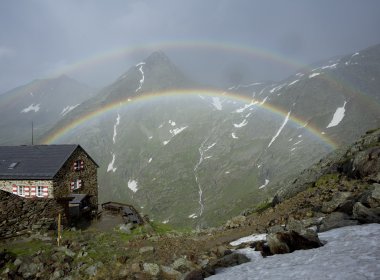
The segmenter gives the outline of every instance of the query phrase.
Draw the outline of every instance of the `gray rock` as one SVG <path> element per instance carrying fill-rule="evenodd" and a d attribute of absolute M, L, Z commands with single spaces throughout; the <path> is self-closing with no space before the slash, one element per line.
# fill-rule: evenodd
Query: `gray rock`
<path fill-rule="evenodd" d="M 63 275 L 64 277 L 64 272 L 62 270 L 56 269 L 53 274 L 50 278 L 50 280 L 62 279 Z"/>
<path fill-rule="evenodd" d="M 16 266 L 18 266 L 22 264 L 22 262 L 18 257 L 14 262 L 13 264 Z"/>
<path fill-rule="evenodd" d="M 244 216 L 237 216 L 235 217 L 234 217 L 230 220 L 227 221 L 225 225 L 225 228 L 229 229 L 230 228 L 237 228 L 243 225 L 244 225 L 245 221 L 246 221 L 246 217 Z"/>
<path fill-rule="evenodd" d="M 154 247 L 150 246 L 145 246 L 147 247 L 143 247 L 139 249 L 139 253 L 141 254 L 148 253 L 153 253 L 154 251 Z"/>
<path fill-rule="evenodd" d="M 373 189 L 370 193 L 369 198 L 368 196 L 368 201 L 369 207 L 374 208 L 380 207 L 380 184 L 375 183 L 374 185 L 373 183 Z"/>
<path fill-rule="evenodd" d="M 350 192 L 338 192 L 333 196 L 331 200 L 323 203 L 321 211 L 324 213 L 330 213 L 343 206 L 346 202 L 352 198 L 352 193 Z"/>
<path fill-rule="evenodd" d="M 38 272 L 38 268 L 37 264 L 33 263 L 29 263 L 23 262 L 20 266 L 18 270 L 18 271 L 24 278 L 28 278 L 34 276 Z"/>
<path fill-rule="evenodd" d="M 359 221 L 353 220 L 351 220 L 349 216 L 347 214 L 340 212 L 333 212 L 324 219 L 320 227 L 319 228 L 319 232 L 323 232 L 332 229 L 346 226 L 357 225 Z"/>
<path fill-rule="evenodd" d="M 318 237 L 318 235 L 314 232 L 309 230 L 304 234 L 302 235 L 297 232 L 293 231 L 287 232 L 281 232 L 273 234 L 269 234 L 267 237 L 267 240 L 270 251 L 273 254 L 281 254 L 290 253 L 296 250 L 303 250 L 317 248 L 323 245 L 322 244 Z"/>
<path fill-rule="evenodd" d="M 272 233 L 281 232 L 285 231 L 284 227 L 283 227 L 280 225 L 276 225 L 274 226 L 273 226 L 269 228 L 268 229 L 268 233 Z"/>
<path fill-rule="evenodd" d="M 373 147 L 357 153 L 352 164 L 352 171 L 349 175 L 354 178 L 377 177 L 377 175 L 380 169 L 380 147 Z"/>
<path fill-rule="evenodd" d="M 147 273 L 153 276 L 157 276 L 160 272 L 160 268 L 157 264 L 153 263 L 144 263 L 143 266 L 143 270 Z"/>
<path fill-rule="evenodd" d="M 210 264 L 214 270 L 215 269 L 225 267 L 230 267 L 242 264 L 250 261 L 250 259 L 244 255 L 239 253 L 234 253 L 225 256 L 219 259 L 210 262 Z"/>
<path fill-rule="evenodd" d="M 93 266 L 90 266 L 85 269 L 85 273 L 89 276 L 95 276 L 97 272 L 97 266 L 95 265 L 91 265 Z"/>
<path fill-rule="evenodd" d="M 175 279 L 177 280 L 181 279 L 182 273 L 170 267 L 166 266 L 161 266 L 161 269 L 164 277 L 167 277 L 163 279 Z"/>
<path fill-rule="evenodd" d="M 301 234 L 302 233 L 306 231 L 306 229 L 302 221 L 294 219 L 295 218 L 290 218 L 286 226 L 287 231 L 294 231 Z"/>
<path fill-rule="evenodd" d="M 181 272 L 186 272 L 192 269 L 192 263 L 190 261 L 183 257 L 176 259 L 171 266 L 174 269 Z"/>
<path fill-rule="evenodd" d="M 203 274 L 201 270 L 194 270 L 190 272 L 185 276 L 184 280 L 202 280 L 204 279 Z"/>
<path fill-rule="evenodd" d="M 56 249 L 56 250 L 60 252 L 62 252 L 66 255 L 72 257 L 73 257 L 77 254 L 76 253 L 69 249 L 65 247 L 61 246 Z"/>
<path fill-rule="evenodd" d="M 362 203 L 358 202 L 354 205 L 353 212 L 353 217 L 362 223 L 380 223 L 380 207 L 374 208 L 369 208 L 365 207 Z"/>
<path fill-rule="evenodd" d="M 315 226 L 317 227 L 321 225 L 324 218 L 326 218 L 323 216 L 319 216 L 321 217 L 315 217 L 302 220 L 302 222 L 305 228 L 315 227 Z"/>

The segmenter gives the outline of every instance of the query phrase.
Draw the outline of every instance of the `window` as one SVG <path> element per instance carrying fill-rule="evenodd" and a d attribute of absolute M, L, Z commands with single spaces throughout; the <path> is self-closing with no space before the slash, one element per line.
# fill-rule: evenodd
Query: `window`
<path fill-rule="evenodd" d="M 17 194 L 20 196 L 25 196 L 24 187 L 25 186 L 18 186 L 17 189 Z"/>
<path fill-rule="evenodd" d="M 20 163 L 18 162 L 13 162 L 9 165 L 8 169 L 13 169 Z"/>
<path fill-rule="evenodd" d="M 42 186 L 37 186 L 37 192 L 36 193 L 37 197 L 43 197 L 44 196 L 44 192 L 42 191 L 44 191 L 44 187 Z"/>
<path fill-rule="evenodd" d="M 80 179 L 75 180 L 77 181 L 72 181 L 70 185 L 70 190 L 73 191 L 79 189 L 83 186 L 83 181 Z"/>
<path fill-rule="evenodd" d="M 74 171 L 79 171 L 84 169 L 84 161 L 82 160 L 76 160 L 74 163 Z"/>

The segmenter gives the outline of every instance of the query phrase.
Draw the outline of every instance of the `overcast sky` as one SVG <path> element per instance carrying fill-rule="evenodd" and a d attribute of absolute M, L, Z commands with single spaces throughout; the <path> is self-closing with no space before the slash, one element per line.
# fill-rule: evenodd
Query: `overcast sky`
<path fill-rule="evenodd" d="M 39 78 L 52 77 L 63 73 L 94 87 L 101 87 L 110 83 L 134 64 L 142 60 L 152 51 L 162 49 L 174 63 L 193 78 L 206 82 L 227 85 L 233 83 L 244 83 L 262 80 L 279 80 L 296 71 L 300 66 L 337 55 L 349 53 L 380 43 L 380 0 L 360 0 L 214 0 L 73 0 L 0 0 L 0 93 Z"/>

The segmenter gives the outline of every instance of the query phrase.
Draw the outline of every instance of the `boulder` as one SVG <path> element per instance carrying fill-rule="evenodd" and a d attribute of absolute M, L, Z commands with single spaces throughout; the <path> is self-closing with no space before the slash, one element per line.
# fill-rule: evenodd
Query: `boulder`
<path fill-rule="evenodd" d="M 362 223 L 380 223 L 380 207 L 373 208 L 369 208 L 365 207 L 362 203 L 358 202 L 354 204 L 353 213 L 353 217 Z"/>
<path fill-rule="evenodd" d="M 214 260 L 210 262 L 210 266 L 214 269 L 225 267 L 230 267 L 242 264 L 250 261 L 250 259 L 244 255 L 239 253 L 232 253 L 234 254 L 230 254 L 218 259 Z"/>
<path fill-rule="evenodd" d="M 359 200 L 363 205 L 367 207 L 372 208 L 380 207 L 380 184 L 376 183 L 374 183 L 370 188 L 370 189 L 363 193 Z"/>
<path fill-rule="evenodd" d="M 135 273 L 140 272 L 142 270 L 140 264 L 138 263 L 133 263 L 131 266 L 130 270 Z"/>
<path fill-rule="evenodd" d="M 174 261 L 171 267 L 175 270 L 182 272 L 182 273 L 190 271 L 192 269 L 193 265 L 190 261 L 183 257 L 181 257 Z"/>
<path fill-rule="evenodd" d="M 143 270 L 147 273 L 153 276 L 157 276 L 160 272 L 160 268 L 157 264 L 153 263 L 144 263 L 143 266 Z"/>
<path fill-rule="evenodd" d="M 357 153 L 353 161 L 352 166 L 352 170 L 349 175 L 354 178 L 364 178 L 369 177 L 369 178 L 373 177 L 374 179 L 377 175 L 380 169 L 380 147 L 373 147 Z"/>
<path fill-rule="evenodd" d="M 190 272 L 185 276 L 184 280 L 202 280 L 204 279 L 203 272 L 200 270 L 194 270 Z"/>
<path fill-rule="evenodd" d="M 95 276 L 97 272 L 97 267 L 96 265 L 92 265 L 88 267 L 85 270 L 85 274 L 89 276 Z"/>
<path fill-rule="evenodd" d="M 161 266 L 161 275 L 163 279 L 178 280 L 182 278 L 182 273 L 181 273 L 178 271 L 173 269 L 173 268 L 166 266 Z"/>
<path fill-rule="evenodd" d="M 321 232 L 327 231 L 331 229 L 347 226 L 356 225 L 358 224 L 358 221 L 350 219 L 350 215 L 349 217 L 346 213 L 338 212 L 333 212 L 325 218 L 320 226 L 318 231 Z"/>
<path fill-rule="evenodd" d="M 154 247 L 150 246 L 145 246 L 147 247 L 143 247 L 139 249 L 139 253 L 141 254 L 148 253 L 153 253 L 154 251 Z"/>
<path fill-rule="evenodd" d="M 352 193 L 350 192 L 339 192 L 334 195 L 333 196 L 331 200 L 326 202 L 323 202 L 321 212 L 326 213 L 330 213 L 343 206 L 346 202 L 352 198 Z"/>
<path fill-rule="evenodd" d="M 225 225 L 225 228 L 229 229 L 230 228 L 237 228 L 243 226 L 246 220 L 246 217 L 241 215 L 239 216 L 233 217 L 232 219 L 227 221 Z"/>
<path fill-rule="evenodd" d="M 306 231 L 306 229 L 302 221 L 294 219 L 295 218 L 289 218 L 288 222 L 286 226 L 286 230 L 289 231 L 294 231 L 300 234 L 301 234 Z M 276 233 L 275 231 L 274 233 Z"/>
<path fill-rule="evenodd" d="M 270 251 L 273 254 L 281 254 L 290 253 L 296 250 L 304 250 L 316 248 L 321 247 L 323 244 L 319 239 L 317 235 L 310 232 L 308 234 L 302 235 L 294 231 L 288 232 L 281 232 L 273 234 L 269 234 L 267 237 L 267 240 Z"/>
<path fill-rule="evenodd" d="M 277 225 L 273 226 L 269 228 L 268 228 L 267 232 L 268 230 L 268 234 L 269 233 L 284 232 L 285 231 L 284 227 L 283 227 L 280 225 Z"/>

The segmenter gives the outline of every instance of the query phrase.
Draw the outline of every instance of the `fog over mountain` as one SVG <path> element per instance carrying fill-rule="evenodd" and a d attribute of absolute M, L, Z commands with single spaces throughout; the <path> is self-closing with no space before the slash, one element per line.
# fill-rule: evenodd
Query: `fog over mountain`
<path fill-rule="evenodd" d="M 177 1 L 171 0 L 143 1 L 72 1 L 22 0 L 18 1 L 0 1 L 0 94 L 38 78 L 54 78 L 64 73 L 79 81 L 100 88 L 111 83 L 119 74 L 157 50 L 162 50 L 189 76 L 198 81 L 225 86 L 259 80 L 282 80 L 303 66 L 335 55 L 348 54 L 380 42 L 380 35 L 378 31 L 380 3 L 375 0 L 362 1 L 344 0 L 326 1 L 280 0 L 264 1 L 216 1 Z"/>

